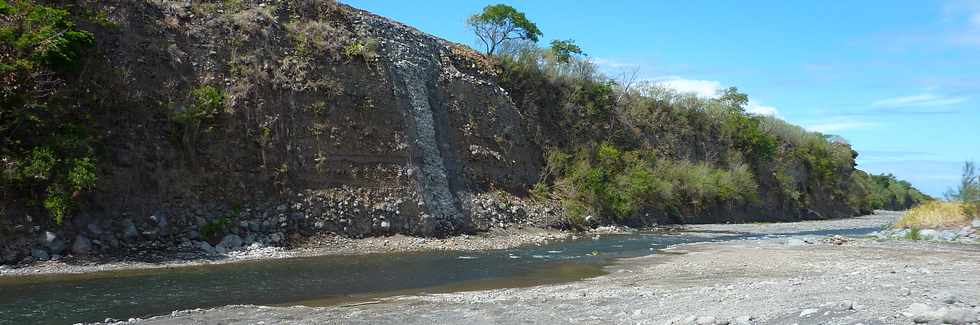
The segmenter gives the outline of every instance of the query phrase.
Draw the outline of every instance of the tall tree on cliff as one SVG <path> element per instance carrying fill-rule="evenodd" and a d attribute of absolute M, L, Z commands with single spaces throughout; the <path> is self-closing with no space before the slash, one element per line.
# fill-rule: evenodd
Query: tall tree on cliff
<path fill-rule="evenodd" d="M 502 4 L 486 6 L 482 12 L 472 15 L 467 21 L 467 25 L 473 30 L 477 37 L 483 44 L 487 54 L 493 55 L 499 45 L 507 41 L 514 40 L 524 40 L 536 42 L 542 34 L 535 24 L 527 19 L 524 13 L 517 10 L 510 6 Z"/>

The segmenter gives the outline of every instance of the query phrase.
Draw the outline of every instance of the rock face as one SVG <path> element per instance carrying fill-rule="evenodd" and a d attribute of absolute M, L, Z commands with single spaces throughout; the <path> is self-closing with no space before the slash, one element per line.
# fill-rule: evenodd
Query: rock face
<path fill-rule="evenodd" d="M 89 105 L 98 129 L 112 130 L 99 139 L 105 155 L 100 162 L 99 187 L 83 197 L 80 212 L 92 218 L 81 225 L 40 223 L 40 230 L 56 229 L 66 238 L 82 233 L 97 241 L 88 250 L 148 242 L 181 243 L 193 233 L 213 235 L 209 246 L 228 233 L 283 245 L 293 234 L 333 233 L 356 237 L 401 233 L 424 236 L 445 236 L 502 227 L 511 221 L 542 226 L 561 225 L 560 208 L 506 210 L 485 206 L 480 198 L 497 190 L 523 198 L 542 174 L 544 147 L 563 142 L 553 135 L 570 131 L 548 115 L 561 109 L 550 96 L 515 95 L 515 89 L 503 90 L 504 81 L 494 63 L 470 49 L 373 14 L 329 1 L 244 2 L 236 7 L 217 2 L 212 6 L 176 5 L 172 1 L 114 0 L 83 2 L 84 10 L 108 13 L 116 27 L 109 28 L 82 21 L 82 27 L 93 32 L 98 42 L 85 71 L 112 71 L 82 75 L 73 90 L 99 100 Z M 781 192 L 760 195 L 769 208 L 720 208 L 674 222 L 716 222 L 751 218 L 777 220 L 852 216 L 857 211 L 818 186 L 808 186 L 800 175 L 798 187 L 810 189 L 812 206 L 800 207 L 779 203 Z M 184 124 L 171 117 L 198 104 L 193 91 L 209 86 L 221 91 L 224 105 L 212 120 Z M 43 210 L 32 211 L 17 200 L 0 202 L 12 223 L 35 224 L 28 215 L 45 215 Z M 35 240 L 38 231 L 21 229 L 9 237 L 0 223 L 0 236 Z M 17 245 L 18 256 L 29 255 L 30 245 Z M 43 244 L 53 254 L 66 248 Z M 661 215 L 637 223 L 660 222 Z M 792 173 L 806 175 L 805 165 Z M 698 152 L 677 155 L 699 157 Z M 96 232 L 86 226 L 100 224 Z"/>

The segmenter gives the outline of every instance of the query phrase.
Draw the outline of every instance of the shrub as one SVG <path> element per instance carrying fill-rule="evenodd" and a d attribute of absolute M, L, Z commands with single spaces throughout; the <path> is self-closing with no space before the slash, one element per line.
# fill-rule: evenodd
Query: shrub
<path fill-rule="evenodd" d="M 195 89 L 190 92 L 190 96 L 193 102 L 185 109 L 174 114 L 175 120 L 179 122 L 196 128 L 203 124 L 213 123 L 216 119 L 224 110 L 224 95 L 222 91 L 212 86 L 207 85 Z"/>
<path fill-rule="evenodd" d="M 367 38 L 363 39 L 360 39 L 353 42 L 344 47 L 344 53 L 347 58 L 353 60 L 351 59 L 359 58 L 368 63 L 375 61 L 378 57 L 377 50 L 378 43 L 376 39 L 372 38 Z"/>

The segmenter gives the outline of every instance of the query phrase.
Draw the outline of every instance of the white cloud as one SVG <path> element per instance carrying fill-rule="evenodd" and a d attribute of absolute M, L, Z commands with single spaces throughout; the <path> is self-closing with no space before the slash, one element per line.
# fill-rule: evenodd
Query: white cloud
<path fill-rule="evenodd" d="M 765 106 L 755 102 L 750 101 L 746 110 L 749 113 L 757 115 L 779 117 L 778 110 L 774 107 L 769 106 Z"/>
<path fill-rule="evenodd" d="M 618 60 L 595 57 L 591 58 L 592 62 L 602 68 L 611 69 L 638 68 L 639 66 L 638 64 L 623 62 Z"/>
<path fill-rule="evenodd" d="M 954 105 L 967 101 L 968 97 L 952 97 L 937 95 L 929 93 L 924 94 L 892 98 L 875 101 L 870 105 L 873 107 L 891 108 L 912 107 L 936 107 Z"/>
<path fill-rule="evenodd" d="M 707 80 L 686 79 L 676 76 L 668 76 L 654 79 L 653 82 L 659 86 L 672 89 L 681 93 L 693 93 L 700 97 L 713 98 L 717 96 L 722 87 L 721 83 L 717 81 Z"/>
<path fill-rule="evenodd" d="M 834 119 L 821 121 L 805 125 L 805 129 L 814 132 L 818 132 L 826 134 L 830 133 L 834 133 L 847 130 L 874 127 L 879 125 L 876 123 L 857 120 L 849 118 L 838 118 Z"/>
<path fill-rule="evenodd" d="M 672 89 L 681 93 L 691 93 L 700 97 L 711 98 L 717 98 L 723 87 L 721 82 L 710 80 L 685 79 L 678 76 L 668 76 L 653 79 L 652 82 L 661 87 Z M 779 117 L 778 111 L 775 107 L 762 105 L 763 104 L 750 100 L 746 108 L 747 112 L 752 114 Z"/>

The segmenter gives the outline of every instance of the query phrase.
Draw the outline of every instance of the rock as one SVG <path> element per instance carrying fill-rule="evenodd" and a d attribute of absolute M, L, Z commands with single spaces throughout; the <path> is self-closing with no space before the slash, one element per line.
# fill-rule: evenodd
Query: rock
<path fill-rule="evenodd" d="M 31 255 L 35 260 L 44 261 L 49 259 L 49 255 L 47 251 L 43 249 L 39 248 L 32 248 L 31 251 Z"/>
<path fill-rule="evenodd" d="M 139 233 L 135 225 L 132 221 L 127 219 L 128 220 L 124 220 L 123 224 L 124 228 L 124 232 L 123 236 L 128 239 L 136 237 L 140 234 Z"/>
<path fill-rule="evenodd" d="M 86 237 L 82 235 L 77 235 L 72 246 L 71 251 L 73 254 L 80 255 L 85 255 L 91 253 L 92 249 L 92 242 Z"/>
<path fill-rule="evenodd" d="M 208 254 L 214 254 L 215 252 L 215 248 L 209 243 L 205 241 L 201 241 L 198 245 L 199 249 L 204 252 Z"/>
<path fill-rule="evenodd" d="M 272 233 L 274 234 L 270 235 L 270 241 L 276 243 L 282 241 L 283 237 L 284 236 L 280 233 Z"/>
<path fill-rule="evenodd" d="M 957 325 L 966 324 L 976 323 L 978 320 L 977 315 L 974 311 L 964 308 L 952 308 L 947 310 L 942 318 L 942 321 L 947 324 Z"/>
<path fill-rule="evenodd" d="M 754 324 L 752 322 L 753 318 L 750 316 L 740 316 L 735 318 L 731 324 L 734 325 L 750 325 Z"/>
<path fill-rule="evenodd" d="M 806 242 L 800 239 L 794 238 L 790 238 L 792 239 L 787 240 L 786 245 L 791 246 L 802 246 L 806 245 Z"/>
<path fill-rule="evenodd" d="M 216 253 L 219 254 L 225 254 L 227 253 L 227 249 L 222 245 L 220 244 L 214 247 Z"/>
<path fill-rule="evenodd" d="M 90 234 L 97 236 L 102 235 L 103 231 L 99 225 L 94 223 L 92 223 L 87 225 L 87 227 L 86 227 Z"/>
<path fill-rule="evenodd" d="M 979 218 L 972 220 L 971 226 L 974 228 L 980 228 L 980 218 Z"/>
<path fill-rule="evenodd" d="M 905 238 L 908 234 L 911 231 L 908 229 L 903 229 L 905 228 L 901 229 L 892 233 L 890 237 L 893 238 Z"/>
<path fill-rule="evenodd" d="M 805 309 L 800 312 L 799 317 L 803 318 L 817 313 L 820 310 L 813 308 L 808 308 L 810 309 Z"/>
<path fill-rule="evenodd" d="M 228 250 L 232 250 L 242 247 L 243 240 L 238 235 L 230 234 L 226 235 L 218 245 L 223 247 Z"/>
<path fill-rule="evenodd" d="M 854 303 L 851 301 L 842 301 L 837 303 L 833 306 L 834 310 L 839 311 L 849 311 L 853 309 L 854 309 Z"/>
<path fill-rule="evenodd" d="M 959 298 L 953 293 L 949 292 L 941 292 L 939 296 L 939 300 L 944 303 L 947 304 L 954 304 L 958 302 L 959 302 Z"/>
<path fill-rule="evenodd" d="M 946 313 L 945 309 L 935 309 L 925 304 L 919 303 L 912 303 L 904 314 L 905 316 L 910 318 L 914 323 L 936 323 L 942 321 Z"/>
<path fill-rule="evenodd" d="M 944 231 L 940 232 L 939 238 L 944 241 L 951 241 L 957 238 L 958 237 L 957 232 L 950 230 L 942 230 Z"/>
<path fill-rule="evenodd" d="M 932 229 L 924 229 L 919 232 L 919 237 L 923 240 L 935 240 L 939 238 L 941 234 L 937 231 Z"/>
<path fill-rule="evenodd" d="M 901 287 L 898 291 L 898 295 L 901 296 L 907 296 L 911 295 L 911 291 L 910 289 L 905 287 Z"/>
<path fill-rule="evenodd" d="M 694 323 L 698 325 L 713 325 L 717 322 L 716 321 L 715 317 L 707 316 L 701 316 L 703 317 L 698 317 L 696 318 Z"/>
<path fill-rule="evenodd" d="M 65 242 L 61 239 L 54 233 L 49 231 L 45 231 L 41 238 L 41 244 L 45 246 L 50 251 L 54 253 L 59 253 L 63 252 L 66 248 Z"/>
<path fill-rule="evenodd" d="M 975 233 L 977 231 L 973 228 L 968 226 L 965 226 L 956 234 L 960 237 L 967 237 Z"/>

